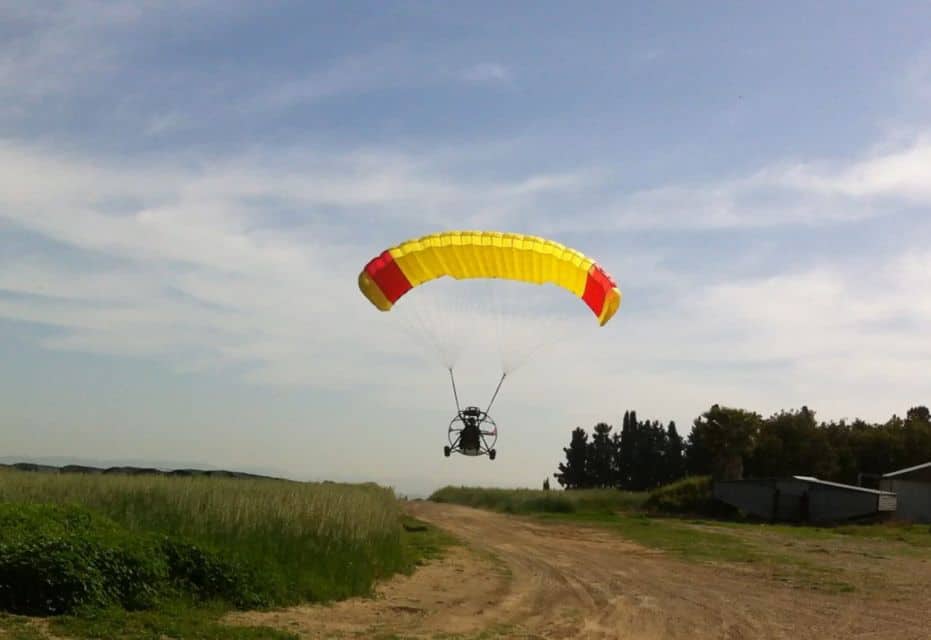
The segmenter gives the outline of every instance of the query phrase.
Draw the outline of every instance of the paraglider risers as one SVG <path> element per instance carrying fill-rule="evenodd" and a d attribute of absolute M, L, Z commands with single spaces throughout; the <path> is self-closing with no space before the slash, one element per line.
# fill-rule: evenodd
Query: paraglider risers
<path fill-rule="evenodd" d="M 450 423 L 448 431 L 449 445 L 444 447 L 444 456 L 449 457 L 453 452 L 472 457 L 486 455 L 493 461 L 496 457 L 496 451 L 494 447 L 497 441 L 497 426 L 494 421 L 485 411 L 481 411 L 478 407 L 471 406 L 460 410 Z"/>

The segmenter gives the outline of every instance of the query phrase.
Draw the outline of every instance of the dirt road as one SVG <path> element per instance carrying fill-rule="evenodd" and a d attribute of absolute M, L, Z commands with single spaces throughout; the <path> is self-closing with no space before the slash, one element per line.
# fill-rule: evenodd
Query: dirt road
<path fill-rule="evenodd" d="M 234 620 L 291 630 L 306 638 L 382 637 L 445 638 L 485 638 L 754 639 L 926 640 L 931 637 L 931 595 L 927 589 L 928 567 L 923 565 L 916 588 L 901 588 L 888 598 L 875 591 L 831 594 L 782 585 L 754 566 L 723 564 L 719 566 L 686 562 L 629 542 L 608 531 L 571 525 L 541 524 L 528 519 L 427 502 L 413 502 L 408 507 L 412 515 L 443 528 L 467 543 L 444 558 L 419 569 L 413 576 L 396 578 L 379 587 L 376 599 L 356 599 L 329 606 L 308 606 L 270 613 L 237 615 Z"/>

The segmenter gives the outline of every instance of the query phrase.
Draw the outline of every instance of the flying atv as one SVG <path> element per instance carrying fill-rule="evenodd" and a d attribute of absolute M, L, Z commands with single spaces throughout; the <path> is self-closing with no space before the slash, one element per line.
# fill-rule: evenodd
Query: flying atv
<path fill-rule="evenodd" d="M 358 276 L 358 285 L 363 294 L 378 310 L 387 312 L 409 291 L 433 280 L 447 276 L 456 280 L 473 279 L 506 280 L 539 285 L 550 284 L 563 289 L 584 301 L 603 326 L 614 316 L 621 302 L 621 294 L 612 278 L 595 261 L 579 252 L 554 241 L 528 235 L 487 231 L 447 231 L 412 239 L 383 252 L 368 262 Z M 506 366 L 490 403 L 484 411 L 474 406 L 460 407 L 452 365 L 447 363 L 456 402 L 456 414 L 448 426 L 449 445 L 444 447 L 444 456 L 456 453 L 474 457 L 485 455 L 494 460 L 498 429 L 489 412 L 509 370 Z M 425 318 L 417 316 L 423 331 Z"/>
<path fill-rule="evenodd" d="M 449 458 L 452 453 L 458 453 L 468 456 L 477 456 L 486 455 L 493 461 L 496 457 L 495 445 L 497 440 L 497 427 L 495 423 L 487 413 L 474 406 L 470 406 L 458 412 L 457 416 L 450 423 L 448 433 L 449 445 L 444 447 L 444 455 Z"/>

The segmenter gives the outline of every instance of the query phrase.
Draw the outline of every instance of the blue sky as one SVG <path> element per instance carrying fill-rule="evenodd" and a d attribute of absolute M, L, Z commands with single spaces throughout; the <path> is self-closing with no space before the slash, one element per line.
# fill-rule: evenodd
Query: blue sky
<path fill-rule="evenodd" d="M 807 404 L 825 418 L 859 416 L 878 421 L 927 400 L 931 221 L 931 7 L 926 3 L 709 3 L 694 8 L 678 3 L 275 3 L 191 2 L 124 4 L 84 1 L 0 4 L 0 449 L 8 455 L 165 460 L 274 470 L 301 478 L 374 479 L 417 493 L 448 483 L 538 485 L 557 465 L 572 426 L 619 421 L 624 409 L 685 426 L 714 401 L 768 412 Z M 616 277 L 626 297 L 621 310 L 604 330 L 556 303 L 534 321 L 566 338 L 513 375 L 495 409 L 502 431 L 497 462 L 441 458 L 451 405 L 443 369 L 399 336 L 397 322 L 371 309 L 355 288 L 355 276 L 368 257 L 408 237 L 447 228 L 487 228 L 543 234 L 592 254 Z M 486 344 L 461 371 L 467 402 L 481 403 L 494 385 L 497 362 Z M 477 308 L 467 317 L 473 337 L 487 335 L 495 319 Z"/>

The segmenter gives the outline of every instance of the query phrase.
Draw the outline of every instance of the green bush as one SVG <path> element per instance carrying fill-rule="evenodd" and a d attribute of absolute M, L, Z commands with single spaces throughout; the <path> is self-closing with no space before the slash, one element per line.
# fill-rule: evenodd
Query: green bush
<path fill-rule="evenodd" d="M 524 500 L 520 510 L 527 512 L 554 513 L 572 513 L 576 511 L 577 505 L 570 500 L 563 496 L 555 495 L 551 496 L 531 497 Z"/>
<path fill-rule="evenodd" d="M 167 574 L 167 565 L 153 540 L 132 535 L 105 518 L 77 506 L 0 504 L 0 610 L 23 614 L 56 614 L 69 612 L 81 607 L 117 604 L 131 610 L 151 606 Z"/>
<path fill-rule="evenodd" d="M 707 476 L 697 476 L 685 478 L 657 489 L 652 492 L 644 504 L 644 508 L 649 511 L 663 513 L 713 516 L 724 515 L 725 507 L 714 500 L 712 492 L 712 479 Z"/>
<path fill-rule="evenodd" d="M 0 545 L 0 609 L 17 614 L 34 615 L 65 613 L 82 605 L 103 601 L 102 577 L 85 559 L 86 555 L 82 549 L 67 541 L 44 540 Z"/>
<path fill-rule="evenodd" d="M 152 608 L 163 596 L 189 598 L 201 601 L 223 600 L 241 608 L 266 606 L 269 602 L 251 569 L 216 552 L 178 538 L 128 531 L 107 518 L 79 506 L 34 504 L 0 504 L 0 610 L 24 615 L 55 615 L 86 609 L 117 606 L 130 611 Z"/>
<path fill-rule="evenodd" d="M 206 550 L 196 545 L 166 537 L 162 544 L 168 567 L 168 576 L 173 586 L 203 601 L 222 599 L 240 608 L 253 608 L 267 606 L 269 602 L 256 586 L 253 572 L 235 562 L 225 559 L 215 552 Z"/>

